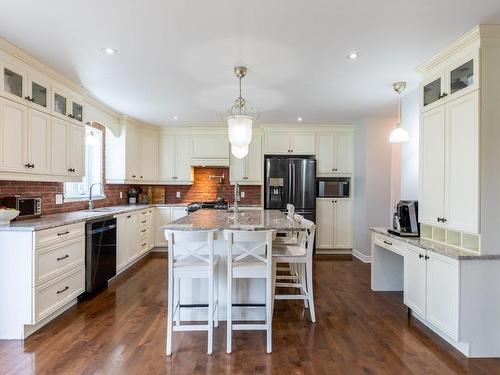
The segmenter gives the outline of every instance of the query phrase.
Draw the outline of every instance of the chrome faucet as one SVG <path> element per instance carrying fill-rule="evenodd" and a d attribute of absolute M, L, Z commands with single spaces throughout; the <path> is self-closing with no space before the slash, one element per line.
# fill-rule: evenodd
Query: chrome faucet
<path fill-rule="evenodd" d="M 101 187 L 101 192 L 103 192 L 104 188 L 102 184 L 103 183 L 96 182 L 91 185 L 89 189 L 89 195 L 88 206 L 90 211 L 92 211 L 94 207 L 94 205 L 92 197 L 92 188 L 96 185 L 100 185 Z"/>
<path fill-rule="evenodd" d="M 235 215 L 238 211 L 238 203 L 240 200 L 240 196 L 239 185 L 237 182 L 234 186 L 234 204 L 233 208 Z"/>

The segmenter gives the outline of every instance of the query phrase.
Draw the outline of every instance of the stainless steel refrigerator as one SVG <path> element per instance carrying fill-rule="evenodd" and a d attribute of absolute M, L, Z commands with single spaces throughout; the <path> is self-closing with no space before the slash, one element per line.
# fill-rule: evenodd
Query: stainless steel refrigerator
<path fill-rule="evenodd" d="M 285 211 L 288 203 L 294 204 L 297 213 L 314 222 L 316 221 L 315 212 L 316 168 L 316 160 L 312 157 L 269 156 L 265 156 L 265 209 L 278 209 Z"/>

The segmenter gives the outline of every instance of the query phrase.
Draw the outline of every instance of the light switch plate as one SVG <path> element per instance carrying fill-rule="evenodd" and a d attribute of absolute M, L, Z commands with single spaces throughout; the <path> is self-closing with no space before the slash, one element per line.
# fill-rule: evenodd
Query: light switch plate
<path fill-rule="evenodd" d="M 181 197 L 181 193 L 179 192 L 180 191 L 176 192 L 176 198 L 180 198 Z"/>
<path fill-rule="evenodd" d="M 240 191 L 241 198 L 245 198 L 245 193 L 243 190 L 241 193 Z"/>
<path fill-rule="evenodd" d="M 123 192 L 120 191 L 119 193 L 119 197 L 122 198 L 123 198 Z"/>
<path fill-rule="evenodd" d="M 61 194 L 55 194 L 55 203 L 56 205 L 60 205 L 63 204 L 63 195 Z"/>

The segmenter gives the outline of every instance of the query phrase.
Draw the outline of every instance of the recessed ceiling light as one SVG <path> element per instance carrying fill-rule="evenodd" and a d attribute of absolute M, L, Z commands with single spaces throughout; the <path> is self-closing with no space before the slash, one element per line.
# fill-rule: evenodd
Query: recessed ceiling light
<path fill-rule="evenodd" d="M 303 121 L 302 117 L 298 117 L 297 120 L 298 122 L 302 122 Z"/>
<path fill-rule="evenodd" d="M 117 50 L 113 48 L 109 47 L 107 47 L 102 49 L 104 53 L 106 53 L 108 55 L 113 55 L 117 53 Z"/>
<path fill-rule="evenodd" d="M 351 60 L 357 60 L 355 59 L 359 58 L 359 52 L 354 51 L 350 53 L 349 53 L 347 57 Z"/>
<path fill-rule="evenodd" d="M 178 116 L 173 116 L 174 121 L 175 120 L 178 120 Z"/>

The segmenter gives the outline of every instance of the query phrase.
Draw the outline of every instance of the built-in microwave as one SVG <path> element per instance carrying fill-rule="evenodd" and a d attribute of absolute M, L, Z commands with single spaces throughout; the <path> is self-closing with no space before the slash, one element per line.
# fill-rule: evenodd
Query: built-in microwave
<path fill-rule="evenodd" d="M 20 211 L 19 215 L 15 220 L 23 220 L 37 218 L 41 216 L 41 197 L 28 197 L 12 196 L 0 198 L 0 205 L 3 205 L 9 208 L 12 208 Z"/>
<path fill-rule="evenodd" d="M 350 197 L 350 178 L 337 178 L 334 177 L 330 178 L 317 178 L 317 189 L 316 193 L 318 198 L 346 198 Z"/>

